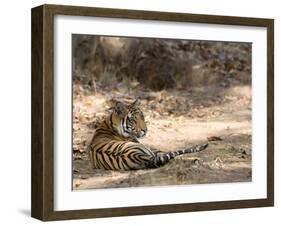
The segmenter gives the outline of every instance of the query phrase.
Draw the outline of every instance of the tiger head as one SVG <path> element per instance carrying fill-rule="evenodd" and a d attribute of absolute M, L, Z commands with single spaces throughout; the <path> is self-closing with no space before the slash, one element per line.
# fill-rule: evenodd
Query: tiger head
<path fill-rule="evenodd" d="M 127 105 L 126 105 L 120 102 L 115 103 L 114 111 L 111 118 L 112 124 L 112 125 L 116 131 L 118 131 L 119 135 L 123 136 L 124 137 L 139 138 L 144 137 L 147 131 L 147 127 L 145 122 L 144 115 L 141 109 L 140 108 L 140 102 L 141 101 L 137 100 L 132 103 L 133 104 Z"/>

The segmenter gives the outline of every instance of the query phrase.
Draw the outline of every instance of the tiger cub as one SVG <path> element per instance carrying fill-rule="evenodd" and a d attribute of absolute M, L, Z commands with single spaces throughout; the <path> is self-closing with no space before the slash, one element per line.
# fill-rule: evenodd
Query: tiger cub
<path fill-rule="evenodd" d="M 184 154 L 199 152 L 207 148 L 208 144 L 198 145 L 190 148 L 167 152 L 153 151 L 139 142 L 137 139 L 146 135 L 147 131 L 147 127 L 144 119 L 144 115 L 140 108 L 140 103 L 137 99 L 135 102 L 128 106 L 120 102 L 117 102 L 113 111 L 108 118 L 107 117 L 96 131 L 88 148 L 91 162 L 93 167 L 98 169 L 113 170 L 134 170 L 156 168 L 164 165 L 177 156 Z"/>

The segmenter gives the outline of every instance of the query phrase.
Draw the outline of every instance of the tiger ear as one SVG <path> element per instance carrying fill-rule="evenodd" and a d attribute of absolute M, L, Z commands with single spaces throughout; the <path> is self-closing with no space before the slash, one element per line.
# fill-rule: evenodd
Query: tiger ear
<path fill-rule="evenodd" d="M 141 104 L 139 99 L 136 99 L 131 105 L 131 107 L 139 107 L 140 105 Z"/>
<path fill-rule="evenodd" d="M 126 112 L 126 108 L 124 104 L 121 102 L 116 102 L 115 107 L 114 106 L 115 111 L 120 117 L 124 117 Z"/>

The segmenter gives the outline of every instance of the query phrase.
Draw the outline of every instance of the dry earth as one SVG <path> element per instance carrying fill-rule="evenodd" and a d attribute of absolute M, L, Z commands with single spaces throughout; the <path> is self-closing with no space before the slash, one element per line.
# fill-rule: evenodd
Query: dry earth
<path fill-rule="evenodd" d="M 220 87 L 198 88 L 182 91 L 183 90 L 154 92 L 146 92 L 139 90 L 123 90 L 124 86 L 111 90 L 101 89 L 93 94 L 78 84 L 74 84 L 73 105 L 73 189 L 104 188 L 120 187 L 153 186 L 179 184 L 242 182 L 251 181 L 251 88 L 247 86 L 237 86 L 230 88 Z M 108 171 L 92 169 L 85 148 L 89 142 L 96 128 L 105 115 L 109 113 L 113 98 L 127 102 L 133 101 L 136 96 L 140 98 L 148 127 L 148 133 L 140 142 L 151 148 L 166 151 L 170 151 L 204 142 L 209 141 L 209 147 L 200 153 L 181 156 L 161 168 L 149 170 L 142 170 L 126 172 Z"/>

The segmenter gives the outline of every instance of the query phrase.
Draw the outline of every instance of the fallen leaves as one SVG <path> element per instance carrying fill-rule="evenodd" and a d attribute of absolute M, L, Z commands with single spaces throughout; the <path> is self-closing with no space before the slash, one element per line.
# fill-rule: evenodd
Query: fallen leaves
<path fill-rule="evenodd" d="M 73 140 L 73 151 L 76 152 L 83 153 L 85 151 L 86 141 L 85 139 L 79 137 L 75 137 Z"/>

